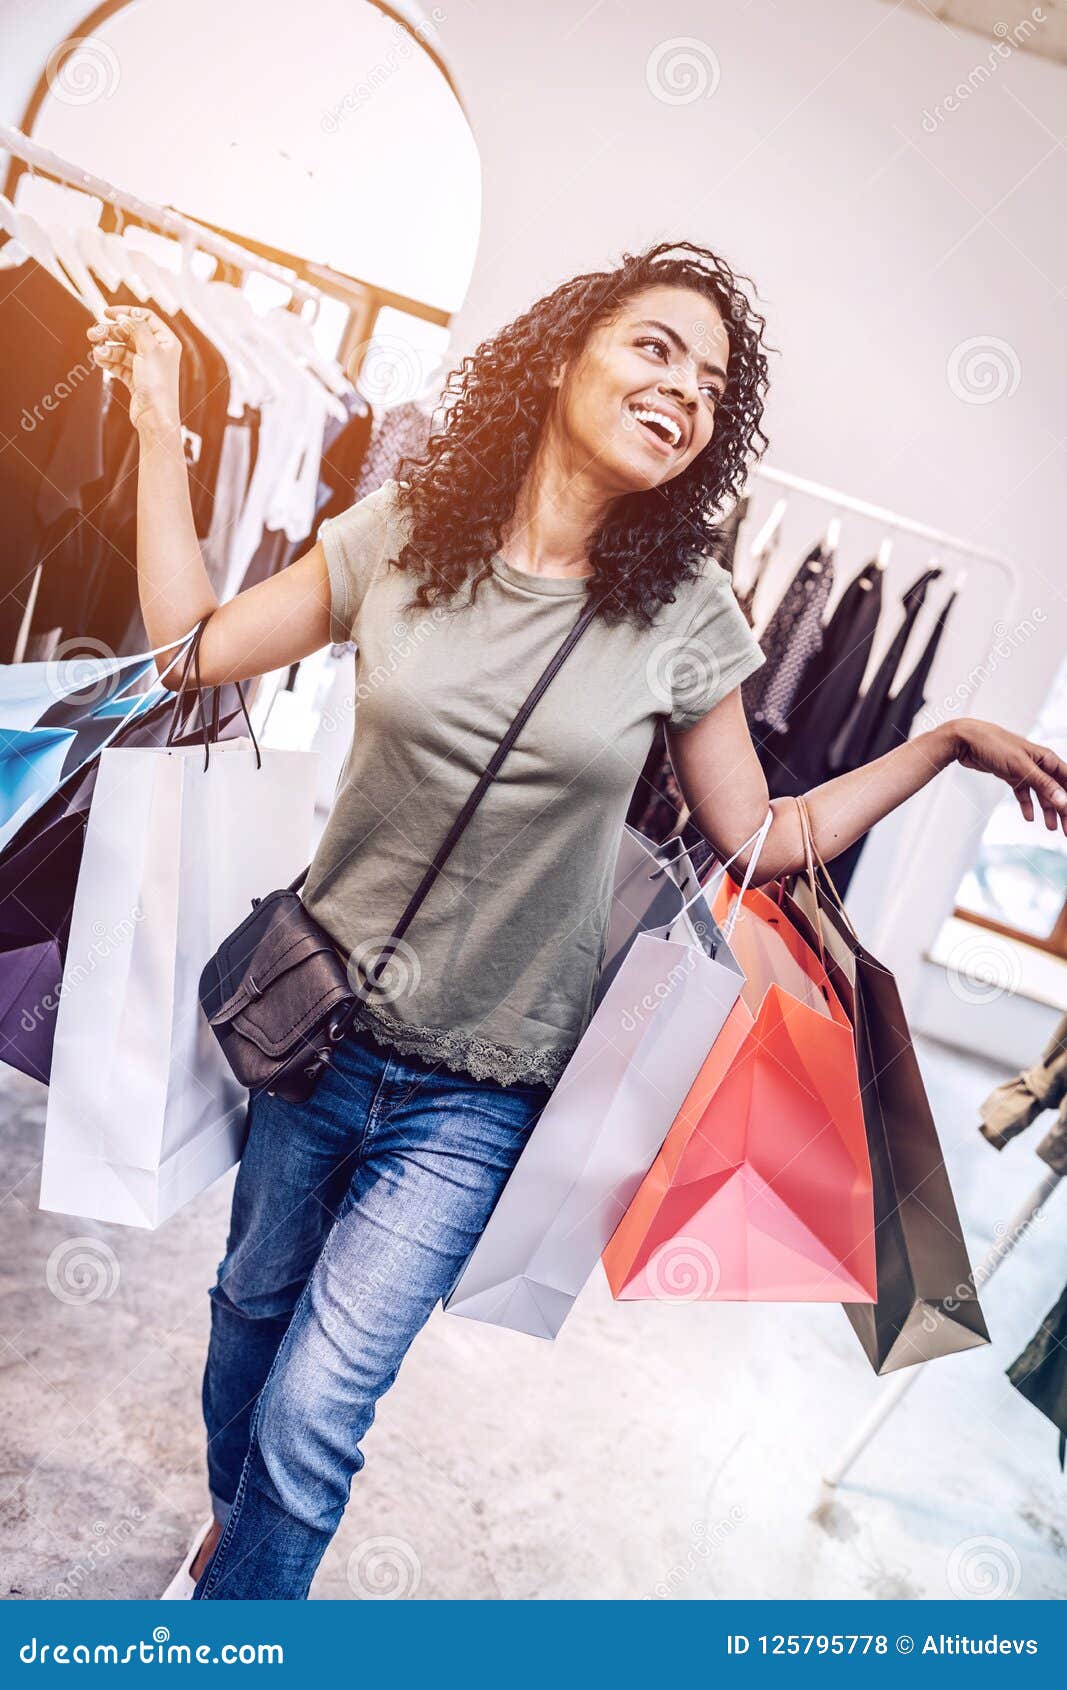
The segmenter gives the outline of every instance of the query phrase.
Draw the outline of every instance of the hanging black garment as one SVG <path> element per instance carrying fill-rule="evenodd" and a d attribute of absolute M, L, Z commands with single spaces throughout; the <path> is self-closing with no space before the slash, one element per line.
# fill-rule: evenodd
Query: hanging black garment
<path fill-rule="evenodd" d="M 139 648 L 144 633 L 138 609 L 136 562 L 136 497 L 139 442 L 129 419 L 129 397 L 122 382 L 105 382 L 99 416 L 104 446 L 96 480 L 82 489 L 86 521 L 72 524 L 68 511 L 60 513 L 45 536 L 42 548 L 44 564 L 33 615 L 33 632 L 37 638 L 56 632 L 63 638 L 81 637 L 98 642 L 119 655 Z M 206 343 L 181 312 L 172 317 L 153 306 L 174 331 L 182 345 L 179 369 L 179 395 L 182 420 L 203 430 L 200 459 L 190 472 L 190 493 L 198 532 L 205 531 L 213 501 L 211 419 L 207 406 L 208 380 L 216 384 L 210 400 L 211 413 L 227 405 L 228 377 L 220 388 L 220 356 L 212 347 L 209 359 L 203 354 Z M 137 308 L 142 302 L 125 284 L 114 290 L 100 286 L 108 303 Z"/>
<path fill-rule="evenodd" d="M 919 659 L 897 693 L 887 700 L 881 718 L 871 734 L 863 761 L 871 761 L 907 741 L 915 719 L 925 702 L 925 687 L 956 596 L 953 592 L 940 611 L 936 624 Z M 834 879 L 839 891 L 843 893 L 851 881 L 868 834 L 864 834 L 835 860 Z"/>
<path fill-rule="evenodd" d="M 667 838 L 674 829 L 683 804 L 669 759 L 663 722 L 656 720 L 651 744 L 631 797 L 626 817 L 627 823 L 658 843 Z"/>
<path fill-rule="evenodd" d="M 767 661 L 742 684 L 742 699 L 749 724 L 758 730 L 785 731 L 792 706 L 801 689 L 806 669 L 823 644 L 823 615 L 834 584 L 833 558 L 820 542 L 809 551 L 784 593 L 759 639 Z"/>
<path fill-rule="evenodd" d="M 102 465 L 101 402 L 104 376 L 91 362 L 86 332 L 93 320 L 91 312 L 43 267 L 32 261 L 0 271 L 0 504 L 4 517 L 3 561 L 0 565 L 0 661 L 11 661 L 47 529 L 65 510 L 82 511 L 83 490 L 100 476 Z"/>
<path fill-rule="evenodd" d="M 257 549 L 249 563 L 240 584 L 238 591 L 242 592 L 274 575 L 309 548 L 310 542 L 293 543 L 283 529 L 264 529 Z"/>
<path fill-rule="evenodd" d="M 879 729 L 888 698 L 897 678 L 897 670 L 930 585 L 941 576 L 940 568 L 931 567 L 920 575 L 903 596 L 903 613 L 899 627 L 869 686 L 859 698 L 831 743 L 828 766 L 833 774 L 857 767 L 869 760 L 868 747 Z"/>
<path fill-rule="evenodd" d="M 136 464 L 140 447 L 131 427 L 126 458 L 109 487 L 102 508 L 102 527 L 106 543 L 99 548 L 87 625 L 92 634 L 121 655 L 143 648 L 146 636 L 139 605 L 136 574 Z M 214 345 L 182 311 L 170 314 L 153 306 L 182 344 L 179 368 L 179 406 L 182 423 L 198 442 L 195 462 L 190 460 L 188 478 L 195 531 L 202 541 L 210 529 L 230 388 L 228 364 Z M 115 303 L 131 303 L 127 297 Z"/>
<path fill-rule="evenodd" d="M 198 455 L 189 468 L 190 493 L 197 536 L 204 539 L 209 531 L 230 390 L 229 366 L 215 344 L 180 310 L 171 316 L 155 308 L 182 343 L 182 353 L 179 368 L 179 405 L 183 424 L 199 441 Z"/>
<path fill-rule="evenodd" d="M 316 525 L 348 509 L 355 500 L 364 460 L 371 435 L 373 420 L 370 407 L 360 395 L 353 393 L 344 400 L 349 413 L 348 420 L 339 426 L 328 424 L 320 473 L 320 500 L 316 515 Z"/>
<path fill-rule="evenodd" d="M 1064 1292 L 1026 1348 L 1006 1371 L 1010 1383 L 1059 1429 L 1059 1462 L 1063 1471 L 1067 1454 L 1067 1286 Z"/>
<path fill-rule="evenodd" d="M 657 843 L 662 843 L 678 830 L 678 821 L 686 806 L 676 782 L 668 751 L 664 721 L 657 719 L 650 748 L 630 801 L 625 821 Z M 680 831 L 680 838 L 699 874 L 712 855 L 712 848 L 701 831 L 688 817 Z"/>
<path fill-rule="evenodd" d="M 824 629 L 822 646 L 805 670 L 800 691 L 783 734 L 771 733 L 757 739 L 757 747 L 765 772 L 771 797 L 801 794 L 831 778 L 828 757 L 830 742 L 856 703 L 873 644 L 882 606 L 883 571 L 871 560 L 852 578 Z"/>
<path fill-rule="evenodd" d="M 41 551 L 43 566 L 31 624 L 35 639 L 53 633 L 60 639 L 91 635 L 92 609 L 98 591 L 99 576 L 108 559 L 115 555 L 110 539 L 107 501 L 116 487 L 136 488 L 137 442 L 128 414 L 128 392 L 120 381 L 105 381 L 101 405 L 102 463 L 99 478 L 82 489 L 83 512 L 61 511 L 43 536 Z"/>
<path fill-rule="evenodd" d="M 873 733 L 865 760 L 869 761 L 902 744 L 909 738 L 914 721 L 926 702 L 925 690 L 956 596 L 952 592 L 940 611 L 936 624 L 920 657 L 900 688 L 888 701 L 880 723 Z"/>
<path fill-rule="evenodd" d="M 660 844 L 675 831 L 684 803 L 676 782 L 669 756 L 663 721 L 657 720 L 651 745 L 630 801 L 626 822 Z M 732 570 L 738 538 L 747 512 L 749 500 L 743 497 L 713 534 L 712 554 L 722 567 Z M 699 869 L 701 856 L 710 853 L 710 848 L 695 824 L 687 821 L 681 836 Z"/>

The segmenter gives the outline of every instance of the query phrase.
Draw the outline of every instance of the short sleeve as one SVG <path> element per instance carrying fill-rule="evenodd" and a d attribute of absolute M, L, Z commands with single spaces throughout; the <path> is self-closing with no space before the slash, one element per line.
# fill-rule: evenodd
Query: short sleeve
<path fill-rule="evenodd" d="M 317 536 L 326 558 L 331 593 L 330 640 L 339 643 L 356 639 L 353 629 L 369 585 L 404 545 L 395 500 L 399 484 L 389 479 L 382 486 L 320 525 Z"/>
<path fill-rule="evenodd" d="M 720 564 L 710 560 L 696 588 L 702 594 L 696 610 L 678 643 L 670 664 L 672 699 L 668 720 L 675 729 L 692 726 L 767 660 L 737 601 L 729 572 Z"/>

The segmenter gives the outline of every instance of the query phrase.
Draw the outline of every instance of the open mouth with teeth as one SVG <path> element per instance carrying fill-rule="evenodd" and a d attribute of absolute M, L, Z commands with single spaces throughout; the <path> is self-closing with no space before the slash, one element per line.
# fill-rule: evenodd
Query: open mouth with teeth
<path fill-rule="evenodd" d="M 628 408 L 629 413 L 657 442 L 674 450 L 680 449 L 684 442 L 683 431 L 674 417 L 658 408 L 642 404 L 631 404 Z"/>

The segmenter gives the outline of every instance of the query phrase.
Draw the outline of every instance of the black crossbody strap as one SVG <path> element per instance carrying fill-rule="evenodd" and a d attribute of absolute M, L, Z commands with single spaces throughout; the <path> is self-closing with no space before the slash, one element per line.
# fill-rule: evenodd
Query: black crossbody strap
<path fill-rule="evenodd" d="M 370 978 L 375 981 L 424 900 L 431 886 L 462 834 L 470 819 L 537 703 L 599 610 L 602 600 L 598 599 L 586 605 L 521 706 L 442 842 L 390 937 L 379 954 Z M 302 885 L 310 867 L 310 863 L 291 884 L 289 889 L 295 891 Z"/>

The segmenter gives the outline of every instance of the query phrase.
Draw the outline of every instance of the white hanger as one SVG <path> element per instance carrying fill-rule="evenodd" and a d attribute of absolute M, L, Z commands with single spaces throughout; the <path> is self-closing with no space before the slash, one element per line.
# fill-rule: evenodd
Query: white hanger
<path fill-rule="evenodd" d="M 119 291 L 122 281 L 121 274 L 111 257 L 106 235 L 97 224 L 80 226 L 75 232 L 75 238 L 82 256 L 88 266 L 111 292 Z"/>
<path fill-rule="evenodd" d="M 76 297 L 80 296 L 70 277 L 66 274 L 56 255 L 47 231 L 29 214 L 18 210 L 5 194 L 0 193 L 0 227 L 16 240 L 27 255 L 45 269 L 63 286 Z"/>
<path fill-rule="evenodd" d="M 177 294 L 171 275 L 160 266 L 150 255 L 135 248 L 128 248 L 130 266 L 148 289 L 148 300 L 154 299 L 165 314 L 172 315 L 181 310 L 181 302 Z"/>
<path fill-rule="evenodd" d="M 875 561 L 876 568 L 880 571 L 884 571 L 888 567 L 893 547 L 893 539 L 891 535 L 887 534 L 880 543 Z"/>
<path fill-rule="evenodd" d="M 203 305 L 217 331 L 216 340 L 221 350 L 224 337 L 242 374 L 247 390 L 247 402 L 258 407 L 280 398 L 283 392 L 270 364 L 270 348 L 261 323 L 242 290 L 230 283 L 219 280 L 204 280 L 196 283 Z M 269 348 L 264 356 L 264 345 Z"/>
<path fill-rule="evenodd" d="M 121 284 L 143 304 L 148 304 L 153 296 L 150 289 L 134 262 L 134 250 L 120 234 L 104 234 L 102 238 L 112 259 L 119 271 Z"/>
<path fill-rule="evenodd" d="M 760 569 L 765 562 L 776 544 L 787 508 L 787 500 L 781 497 L 776 502 L 767 520 L 754 538 L 749 555 Z"/>
<path fill-rule="evenodd" d="M 842 525 L 841 518 L 833 515 L 828 522 L 823 542 L 823 552 L 828 559 L 832 559 L 836 553 L 840 539 Z"/>
<path fill-rule="evenodd" d="M 84 303 L 98 321 L 104 321 L 107 301 L 97 285 L 90 272 L 71 229 L 60 224 L 50 224 L 47 231 L 57 257 L 74 284 Z"/>
<path fill-rule="evenodd" d="M 352 387 L 336 362 L 323 356 L 315 342 L 309 325 L 284 306 L 271 308 L 263 320 L 299 365 L 309 371 L 327 389 L 329 410 L 340 422 L 348 419 L 348 410 L 341 401 L 342 396 L 351 393 Z"/>

